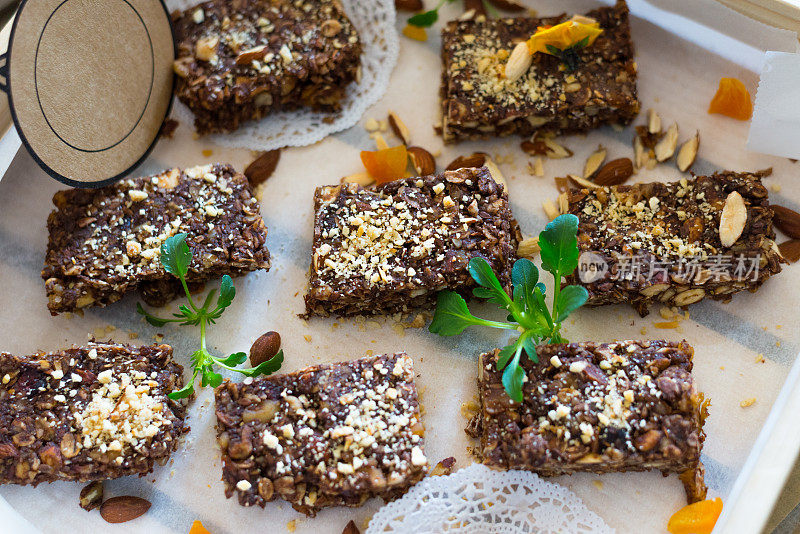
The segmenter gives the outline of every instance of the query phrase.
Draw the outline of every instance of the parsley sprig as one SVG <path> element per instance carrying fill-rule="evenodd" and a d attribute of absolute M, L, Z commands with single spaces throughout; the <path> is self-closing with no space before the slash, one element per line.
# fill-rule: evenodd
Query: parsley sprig
<path fill-rule="evenodd" d="M 196 305 L 189 291 L 186 278 L 192 258 L 192 253 L 186 242 L 186 233 L 180 233 L 166 239 L 161 248 L 160 261 L 165 270 L 179 279 L 189 303 L 179 306 L 179 313 L 173 313 L 173 318 L 162 318 L 154 316 L 145 310 L 139 302 L 136 309 L 152 326 L 161 327 L 169 323 L 180 323 L 181 325 L 200 326 L 200 348 L 191 355 L 191 363 L 193 367 L 192 377 L 182 389 L 169 393 L 168 397 L 172 399 L 186 398 L 194 393 L 194 383 L 199 373 L 201 377 L 201 386 L 218 387 L 222 381 L 222 376 L 213 370 L 215 365 L 250 377 L 271 374 L 279 370 L 283 362 L 283 351 L 281 350 L 272 358 L 253 368 L 236 368 L 247 359 L 247 354 L 243 352 L 234 353 L 224 358 L 215 357 L 207 350 L 206 335 L 207 327 L 214 324 L 232 302 L 236 293 L 231 277 L 225 274 L 222 278 L 218 297 L 216 288 L 209 293 L 200 307 Z"/>
<path fill-rule="evenodd" d="M 537 362 L 536 345 L 542 342 L 555 343 L 567 342 L 560 333 L 562 322 L 575 310 L 586 302 L 588 294 L 584 287 L 573 285 L 561 286 L 562 278 L 571 274 L 577 268 L 579 255 L 577 240 L 578 219 L 575 215 L 567 214 L 558 217 L 548 224 L 540 234 L 539 240 L 542 268 L 552 274 L 555 282 L 551 309 L 547 307 L 545 286 L 539 280 L 539 271 L 531 261 L 523 258 L 516 261 L 512 269 L 512 280 L 513 290 L 511 296 L 504 290 L 488 262 L 484 258 L 475 257 L 470 260 L 468 267 L 470 274 L 478 285 L 473 291 L 474 296 L 487 299 L 508 312 L 507 322 L 486 320 L 472 315 L 465 301 L 458 293 L 451 291 L 439 292 L 436 310 L 429 331 L 444 336 L 456 336 L 469 326 L 484 326 L 501 329 L 518 331 L 519 335 L 513 343 L 502 348 L 497 361 L 498 370 L 503 370 L 502 382 L 509 397 L 518 402 L 522 402 L 522 385 L 525 375 L 520 363 L 523 351 L 532 361 Z"/>

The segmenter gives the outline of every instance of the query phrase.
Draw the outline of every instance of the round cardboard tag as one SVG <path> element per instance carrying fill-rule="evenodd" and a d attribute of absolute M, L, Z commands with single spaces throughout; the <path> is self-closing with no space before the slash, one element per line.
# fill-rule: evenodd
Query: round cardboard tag
<path fill-rule="evenodd" d="M 5 84 L 0 87 L 7 92 L 13 120 L 24 144 L 43 169 L 59 181 L 77 187 L 98 187 L 112 182 L 128 173 L 146 157 L 157 140 L 160 128 L 170 109 L 173 86 L 172 64 L 175 56 L 170 17 L 162 0 L 23 0 L 13 24 L 4 68 Z"/>

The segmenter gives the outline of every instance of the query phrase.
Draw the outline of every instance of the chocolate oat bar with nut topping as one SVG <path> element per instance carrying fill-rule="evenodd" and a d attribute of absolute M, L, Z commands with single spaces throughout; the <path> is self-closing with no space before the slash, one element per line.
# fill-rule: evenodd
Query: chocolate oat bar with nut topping
<path fill-rule="evenodd" d="M 538 131 L 562 133 L 581 132 L 609 123 L 626 124 L 632 121 L 639 112 L 636 84 L 637 71 L 630 31 L 627 4 L 619 0 L 615 6 L 599 8 L 585 14 L 599 23 L 603 31 L 593 44 L 577 51 L 578 66 L 572 73 L 562 65 L 557 57 L 542 53 L 534 53 L 531 67 L 519 78 L 512 81 L 504 77 L 504 69 L 510 53 L 518 43 L 528 40 L 540 26 L 555 25 L 567 21 L 567 15 L 547 18 L 521 18 L 451 21 L 442 30 L 443 71 L 441 93 L 442 118 L 440 128 L 444 142 L 512 135 L 530 136 Z"/>
<path fill-rule="evenodd" d="M 319 365 L 288 374 L 246 380 L 238 384 L 227 382 L 215 390 L 218 442 L 222 451 L 223 475 L 226 498 L 236 494 L 242 506 L 260 505 L 279 498 L 291 503 L 296 510 L 313 517 L 323 507 L 342 505 L 355 507 L 376 496 L 389 500 L 401 495 L 425 475 L 428 462 L 423 449 L 423 428 L 415 383 L 412 359 L 404 353 L 367 357 L 347 362 Z"/>
<path fill-rule="evenodd" d="M 521 364 L 525 373 L 522 404 L 512 401 L 504 390 L 501 371 L 497 370 L 498 351 L 481 355 L 478 382 L 480 409 L 467 431 L 481 440 L 475 451 L 483 463 L 493 468 L 530 470 L 544 476 L 552 476 L 582 471 L 600 473 L 657 469 L 663 472 L 681 473 L 691 501 L 703 499 L 702 467 L 699 463 L 704 436 L 702 428 L 706 412 L 702 394 L 697 392 L 691 373 L 693 350 L 686 342 L 650 341 L 622 341 L 611 343 L 578 343 L 537 346 L 538 363 L 522 357 Z"/>
<path fill-rule="evenodd" d="M 355 28 L 344 12 L 339 0 L 213 0 L 172 15 L 177 51 L 174 69 L 177 75 L 175 94 L 195 114 L 195 127 L 199 133 L 231 132 L 247 121 L 261 118 L 276 110 L 289 110 L 303 107 L 334 112 L 339 110 L 349 84 L 360 79 L 360 58 L 362 47 Z"/>
<path fill-rule="evenodd" d="M 709 298 L 726 301 L 735 293 L 744 290 L 756 291 L 769 277 L 781 271 L 782 258 L 774 242 L 773 213 L 769 206 L 768 192 L 760 180 L 769 172 L 743 173 L 722 172 L 707 176 L 700 176 L 669 183 L 650 183 L 575 190 L 564 193 L 568 211 L 580 219 L 577 238 L 581 259 L 578 271 L 568 278 L 568 283 L 584 285 L 589 293 L 588 305 L 630 303 L 643 317 L 652 302 L 681 307 Z"/>
<path fill-rule="evenodd" d="M 504 187 L 496 182 L 486 167 L 460 169 L 429 176 L 397 180 L 368 189 L 352 184 L 318 187 L 315 194 L 315 215 L 309 290 L 305 298 L 307 315 L 365 315 L 404 312 L 414 308 L 432 305 L 439 290 L 448 289 L 468 294 L 474 283 L 466 267 L 472 256 L 485 257 L 504 286 L 509 286 L 519 235 L 518 226 L 513 218 Z"/>
<path fill-rule="evenodd" d="M 48 218 L 49 242 L 42 276 L 49 301 L 48 308 L 53 315 L 113 303 L 129 292 L 139 289 L 145 301 L 154 306 L 163 305 L 182 291 L 179 280 L 164 270 L 160 262 L 160 246 L 168 237 L 180 233 L 187 233 L 187 243 L 194 253 L 187 277 L 190 285 L 227 275 L 235 276 L 270 267 L 270 256 L 265 244 L 267 230 L 260 214 L 260 207 L 246 178 L 227 164 L 210 164 L 182 170 L 175 168 L 153 176 L 126 179 L 101 189 L 72 189 L 56 193 L 53 199 L 56 209 Z"/>
<path fill-rule="evenodd" d="M 165 345 L 135 346 L 122 344 L 91 342 L 85 346 L 22 357 L 0 352 L 0 479 L 0 483 L 31 484 L 61 480 L 84 481 L 111 479 L 129 475 L 144 475 L 152 471 L 155 463 L 164 464 L 178 445 L 178 439 L 189 430 L 184 422 L 185 406 L 169 399 L 166 394 L 183 386 L 182 367 L 172 360 L 172 347 Z"/>

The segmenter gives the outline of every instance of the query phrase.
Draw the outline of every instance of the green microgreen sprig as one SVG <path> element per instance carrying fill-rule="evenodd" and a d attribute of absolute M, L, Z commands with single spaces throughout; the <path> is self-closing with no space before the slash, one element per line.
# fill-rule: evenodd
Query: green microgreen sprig
<path fill-rule="evenodd" d="M 588 36 L 563 50 L 547 43 L 546 48 L 548 53 L 558 58 L 565 66 L 568 72 L 573 72 L 577 69 L 581 62 L 579 54 L 579 51 L 587 46 L 588 46 L 589 38 Z"/>
<path fill-rule="evenodd" d="M 430 27 L 437 22 L 439 16 L 438 13 L 439 9 L 447 3 L 452 3 L 458 0 L 439 0 L 439 1 L 435 8 L 410 17 L 407 22 L 409 25 L 424 28 Z M 500 16 L 498 10 L 487 0 L 482 0 L 483 7 L 487 13 L 493 16 Z"/>
<path fill-rule="evenodd" d="M 247 354 L 243 352 L 234 353 L 224 358 L 215 357 L 207 350 L 206 333 L 208 325 L 213 325 L 231 304 L 236 293 L 231 277 L 227 275 L 222 276 L 218 297 L 215 304 L 216 288 L 209 293 L 200 307 L 196 305 L 189 291 L 186 278 L 192 258 L 192 253 L 186 242 L 186 233 L 180 233 L 166 239 L 161 248 L 160 261 L 165 270 L 179 279 L 189 304 L 179 306 L 179 313 L 173 313 L 173 318 L 166 319 L 154 316 L 145 310 L 139 302 L 136 310 L 153 326 L 162 327 L 169 323 L 180 323 L 180 325 L 200 326 L 200 348 L 193 353 L 190 358 L 193 369 L 192 377 L 182 389 L 169 393 L 168 397 L 174 400 L 189 397 L 194 391 L 194 383 L 199 373 L 201 377 L 201 386 L 218 387 L 222 381 L 222 376 L 213 370 L 215 365 L 250 377 L 271 374 L 279 370 L 283 362 L 283 350 L 279 351 L 275 356 L 255 367 L 249 368 L 235 368 L 247 359 Z"/>
<path fill-rule="evenodd" d="M 436 310 L 429 331 L 444 336 L 456 336 L 469 326 L 479 326 L 518 331 L 519 335 L 514 342 L 500 349 L 497 364 L 498 370 L 504 370 L 502 380 L 505 390 L 511 399 L 521 403 L 524 372 L 520 364 L 523 350 L 532 361 L 537 362 L 536 345 L 543 342 L 554 343 L 567 342 L 560 333 L 562 322 L 575 310 L 586 302 L 589 294 L 584 287 L 573 285 L 561 287 L 562 279 L 573 273 L 578 264 L 579 253 L 577 243 L 578 218 L 568 213 L 558 217 L 548 224 L 539 236 L 539 242 L 542 268 L 552 274 L 555 282 L 551 309 L 547 307 L 545 286 L 539 280 L 539 271 L 531 261 L 523 258 L 516 261 L 512 269 L 512 296 L 506 292 L 487 261 L 479 256 L 469 260 L 468 271 L 478 286 L 472 290 L 475 296 L 487 299 L 508 312 L 507 322 L 486 320 L 472 315 L 465 301 L 458 293 L 451 291 L 439 292 Z"/>

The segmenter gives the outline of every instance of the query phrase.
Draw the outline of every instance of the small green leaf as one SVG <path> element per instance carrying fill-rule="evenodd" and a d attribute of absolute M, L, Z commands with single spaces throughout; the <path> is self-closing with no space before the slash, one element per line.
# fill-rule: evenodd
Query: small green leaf
<path fill-rule="evenodd" d="M 559 314 L 555 321 L 559 323 L 566 319 L 570 313 L 585 304 L 588 298 L 588 292 L 583 286 L 569 285 L 562 288 L 558 296 L 557 307 Z"/>
<path fill-rule="evenodd" d="M 247 354 L 243 352 L 237 352 L 239 353 L 234 353 L 223 359 L 214 359 L 220 364 L 229 366 L 233 367 L 242 364 L 247 358 Z"/>
<path fill-rule="evenodd" d="M 579 253 L 577 241 L 578 218 L 572 214 L 563 214 L 550 222 L 540 234 L 539 240 L 541 261 L 544 269 L 553 274 L 556 279 L 556 283 L 560 283 L 561 278 L 570 274 L 575 270 L 578 264 Z"/>
<path fill-rule="evenodd" d="M 424 28 L 432 26 L 438 19 L 438 10 L 434 9 L 413 16 L 408 19 L 407 23 L 410 25 Z"/>
<path fill-rule="evenodd" d="M 561 54 L 562 54 L 562 50 L 550 44 L 545 44 L 547 50 L 550 54 L 560 58 Z"/>
<path fill-rule="evenodd" d="M 236 291 L 231 277 L 226 274 L 222 278 L 219 297 L 217 301 L 217 308 L 225 309 L 231 304 L 236 294 Z"/>
<path fill-rule="evenodd" d="M 460 334 L 467 327 L 471 325 L 478 324 L 478 319 L 471 314 L 464 299 L 458 293 L 451 291 L 440 291 L 437 297 L 437 305 L 432 322 L 429 327 L 430 332 L 444 336 L 454 336 Z"/>
<path fill-rule="evenodd" d="M 514 354 L 516 350 L 516 344 L 512 344 L 502 348 L 498 354 L 497 367 L 498 370 L 504 369 L 508 362 Z"/>
<path fill-rule="evenodd" d="M 519 362 L 520 353 L 516 352 L 512 360 L 505 369 L 502 376 L 502 382 L 506 392 L 512 400 L 521 403 L 523 399 L 522 390 L 522 386 L 525 374 L 523 369 L 520 367 Z"/>
<path fill-rule="evenodd" d="M 482 298 L 487 298 L 494 303 L 506 307 L 511 303 L 511 299 L 505 291 L 496 276 L 489 263 L 483 257 L 474 257 L 469 261 L 468 270 L 474 281 L 481 286 L 489 291 L 485 291 L 478 288 L 473 290 L 473 294 Z"/>
<path fill-rule="evenodd" d="M 585 48 L 588 44 L 589 40 L 589 36 L 588 35 L 573 45 L 572 46 L 571 48 L 579 49 L 581 48 Z"/>
<path fill-rule="evenodd" d="M 245 369 L 236 369 L 237 372 L 249 377 L 255 377 L 261 375 L 269 375 L 279 370 L 284 360 L 284 355 L 282 350 L 279 350 L 277 354 L 270 359 L 253 368 Z"/>
<path fill-rule="evenodd" d="M 194 393 L 193 383 L 194 378 L 193 376 L 193 380 L 186 384 L 182 389 L 171 392 L 167 395 L 169 399 L 176 400 L 186 398 L 190 396 Z"/>
<path fill-rule="evenodd" d="M 156 327 L 162 327 L 171 322 L 176 322 L 173 320 L 167 319 L 163 319 L 152 315 L 143 308 L 141 304 L 137 302 L 137 313 L 144 316 L 147 322 L 152 325 Z"/>
<path fill-rule="evenodd" d="M 536 306 L 532 296 L 538 281 L 539 274 L 538 270 L 530 260 L 523 258 L 516 261 L 512 269 L 512 277 L 514 300 L 529 313 L 535 313 Z"/>
<path fill-rule="evenodd" d="M 179 233 L 166 239 L 161 246 L 161 251 L 160 260 L 163 266 L 166 271 L 181 279 L 185 278 L 192 259 L 192 253 L 186 242 L 187 233 Z"/>
<path fill-rule="evenodd" d="M 538 362 L 538 356 L 536 350 L 536 342 L 533 337 L 524 337 L 522 345 L 524 350 L 528 356 L 529 359 L 535 362 Z"/>

